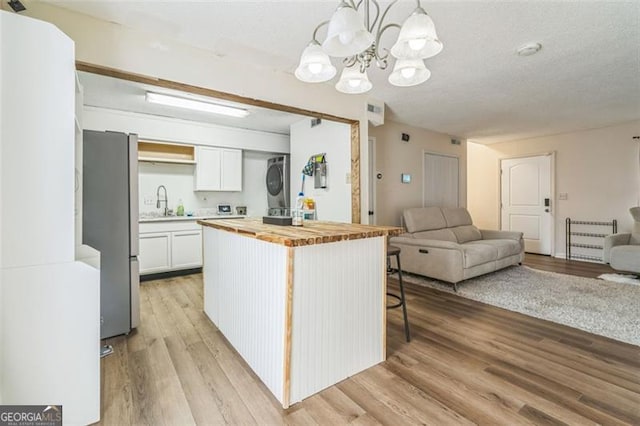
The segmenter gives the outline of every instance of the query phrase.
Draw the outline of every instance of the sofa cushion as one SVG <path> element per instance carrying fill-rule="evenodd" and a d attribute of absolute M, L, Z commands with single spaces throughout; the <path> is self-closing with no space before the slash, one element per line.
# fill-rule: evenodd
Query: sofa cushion
<path fill-rule="evenodd" d="M 442 241 L 458 242 L 455 233 L 450 229 L 437 229 L 439 230 L 422 231 L 411 234 L 413 238 L 420 239 L 441 240 Z"/>
<path fill-rule="evenodd" d="M 447 223 L 441 211 L 440 207 L 424 207 L 422 208 L 412 208 L 405 210 L 403 214 L 406 228 L 409 233 L 432 230 L 445 228 L 447 227 Z"/>
<path fill-rule="evenodd" d="M 471 225 L 465 225 L 463 226 L 459 226 L 450 228 L 457 240 L 460 244 L 472 241 L 481 240 L 482 236 L 479 230 L 475 226 Z"/>
<path fill-rule="evenodd" d="M 472 219 L 469 213 L 466 208 L 450 208 L 442 207 L 442 213 L 446 222 L 446 227 L 453 227 L 467 225 L 472 225 Z"/>
<path fill-rule="evenodd" d="M 515 240 L 509 239 L 494 239 L 492 240 L 480 240 L 469 242 L 468 245 L 487 246 L 491 246 L 497 250 L 497 259 L 501 259 L 510 256 L 514 255 L 518 255 L 521 251 L 521 247 L 520 242 Z"/>
<path fill-rule="evenodd" d="M 484 245 L 469 243 L 461 246 L 464 254 L 464 268 L 468 268 L 497 260 L 497 248 Z"/>
<path fill-rule="evenodd" d="M 640 245 L 624 245 L 622 246 L 616 246 L 611 249 L 610 256 L 611 261 L 610 263 L 611 267 L 617 270 L 636 273 L 640 273 Z"/>

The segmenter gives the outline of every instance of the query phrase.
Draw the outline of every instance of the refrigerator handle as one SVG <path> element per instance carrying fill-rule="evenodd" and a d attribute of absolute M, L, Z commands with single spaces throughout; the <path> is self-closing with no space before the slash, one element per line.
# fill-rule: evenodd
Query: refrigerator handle
<path fill-rule="evenodd" d="M 130 256 L 137 256 L 139 253 L 139 207 L 138 184 L 138 138 L 137 134 L 130 134 L 128 139 L 129 147 L 129 194 L 130 198 L 129 202 L 130 210 Z"/>
<path fill-rule="evenodd" d="M 133 329 L 138 327 L 140 323 L 140 285 L 139 262 L 137 258 L 130 258 L 130 311 L 131 319 L 130 324 L 130 328 Z"/>

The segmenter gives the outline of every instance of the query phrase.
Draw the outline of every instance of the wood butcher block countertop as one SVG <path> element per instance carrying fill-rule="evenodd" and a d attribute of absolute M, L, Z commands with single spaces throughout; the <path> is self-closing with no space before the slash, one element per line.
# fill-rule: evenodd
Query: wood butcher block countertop
<path fill-rule="evenodd" d="M 305 221 L 303 226 L 281 226 L 262 223 L 262 218 L 247 218 L 245 219 L 233 219 L 201 220 L 197 222 L 201 225 L 240 234 L 257 239 L 290 247 L 304 246 L 350 240 L 386 236 L 395 236 L 403 232 L 402 227 L 380 226 L 309 220 Z"/>

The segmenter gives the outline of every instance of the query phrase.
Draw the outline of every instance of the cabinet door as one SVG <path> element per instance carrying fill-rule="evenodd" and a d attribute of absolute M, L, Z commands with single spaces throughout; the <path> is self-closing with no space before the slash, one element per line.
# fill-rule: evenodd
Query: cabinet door
<path fill-rule="evenodd" d="M 199 147 L 197 149 L 195 185 L 195 191 L 217 191 L 221 189 L 221 148 Z"/>
<path fill-rule="evenodd" d="M 140 274 L 146 274 L 167 271 L 171 269 L 171 233 L 150 233 L 148 234 L 140 234 L 139 241 L 140 243 L 138 261 L 139 259 Z"/>
<path fill-rule="evenodd" d="M 177 269 L 196 268 L 202 266 L 202 231 L 199 230 L 195 231 L 172 232 L 172 269 Z"/>
<path fill-rule="evenodd" d="M 242 151 L 234 149 L 222 149 L 221 164 L 221 189 L 227 191 L 242 191 Z"/>

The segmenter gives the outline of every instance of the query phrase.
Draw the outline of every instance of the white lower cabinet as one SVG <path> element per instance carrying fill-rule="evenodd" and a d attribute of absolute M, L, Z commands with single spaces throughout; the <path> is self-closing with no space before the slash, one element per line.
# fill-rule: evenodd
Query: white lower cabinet
<path fill-rule="evenodd" d="M 202 267 L 202 230 L 198 230 L 194 231 L 173 232 L 171 235 L 171 265 L 173 269 L 193 268 Z"/>
<path fill-rule="evenodd" d="M 202 234 L 201 227 L 194 221 L 173 222 L 144 223 L 140 224 L 139 238 L 140 246 L 139 255 L 140 271 L 141 275 L 193 268 L 198 268 L 202 266 Z"/>
<path fill-rule="evenodd" d="M 172 252 L 171 248 L 171 233 L 156 233 L 140 234 L 139 241 L 139 261 L 141 274 L 167 271 L 171 269 Z"/>

